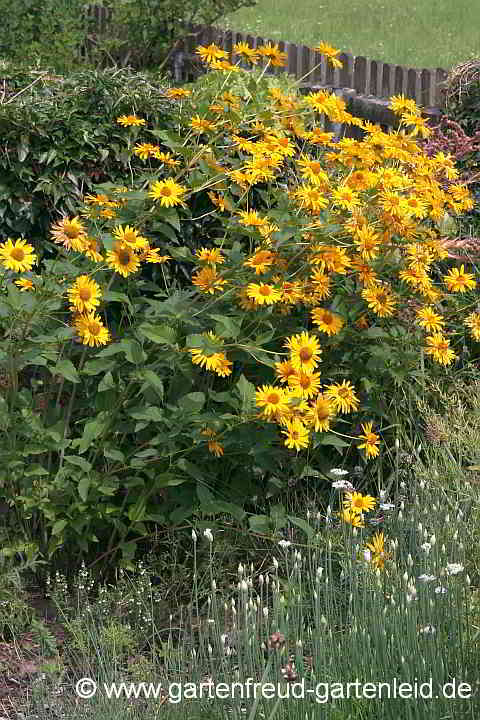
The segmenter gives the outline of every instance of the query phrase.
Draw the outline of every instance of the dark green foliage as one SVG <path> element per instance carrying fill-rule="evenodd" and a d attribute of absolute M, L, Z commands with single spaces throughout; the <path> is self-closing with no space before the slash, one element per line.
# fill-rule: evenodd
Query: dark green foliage
<path fill-rule="evenodd" d="M 135 156 L 130 162 L 130 153 L 125 146 L 125 130 L 115 121 L 119 115 L 135 112 L 160 128 L 170 128 L 169 110 L 171 104 L 162 93 L 163 78 L 158 74 L 140 74 L 128 69 L 111 69 L 75 72 L 68 76 L 56 76 L 43 72 L 29 72 L 10 65 L 2 74 L 5 84 L 5 101 L 0 106 L 0 131 L 2 138 L 0 153 L 0 237 L 23 236 L 37 244 L 45 240 L 50 224 L 64 214 L 73 214 L 81 196 L 94 190 L 95 184 L 108 181 L 124 184 L 131 182 L 131 173 L 144 166 Z M 138 136 L 139 142 L 149 139 L 141 127 Z"/>

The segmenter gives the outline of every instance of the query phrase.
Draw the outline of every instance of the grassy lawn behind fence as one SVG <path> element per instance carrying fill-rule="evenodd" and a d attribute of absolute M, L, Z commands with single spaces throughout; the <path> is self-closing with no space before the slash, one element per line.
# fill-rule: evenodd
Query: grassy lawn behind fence
<path fill-rule="evenodd" d="M 478 38 L 478 28 L 480 21 L 480 4 L 462 0 L 418 0 L 414 3 L 403 0 L 351 0 L 347 3 L 340 3 L 329 0 L 299 0 L 294 4 L 289 0 L 259 0 L 256 7 L 243 9 L 227 17 L 223 22 L 223 26 L 276 40 L 285 40 L 299 44 L 314 45 L 323 40 L 344 51 L 382 61 L 421 67 L 442 67 L 447 69 L 480 53 L 480 44 Z"/>

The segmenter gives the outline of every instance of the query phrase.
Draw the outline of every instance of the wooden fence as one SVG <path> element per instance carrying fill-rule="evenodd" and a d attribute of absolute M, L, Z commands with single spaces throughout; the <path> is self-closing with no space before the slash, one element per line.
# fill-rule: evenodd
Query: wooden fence
<path fill-rule="evenodd" d="M 234 43 L 243 42 L 254 48 L 267 43 L 278 44 L 278 49 L 287 54 L 287 64 L 285 68 L 268 68 L 268 74 L 277 75 L 285 71 L 299 80 L 305 79 L 299 84 L 303 91 L 330 89 L 346 101 L 348 111 L 354 115 L 381 125 L 385 129 L 397 126 L 398 120 L 388 107 L 390 96 L 402 93 L 407 97 L 415 100 L 433 125 L 441 118 L 445 102 L 447 71 L 441 68 L 431 69 L 422 69 L 392 64 L 342 52 L 338 57 L 343 64 L 343 68 L 333 68 L 325 56 L 306 46 L 254 36 L 210 26 L 185 25 L 187 36 L 176 48 L 171 57 L 170 69 L 177 84 L 193 81 L 207 69 L 195 54 L 195 47 L 215 43 L 227 51 L 231 51 Z M 112 11 L 102 6 L 88 5 L 85 12 L 91 29 L 100 34 L 106 30 Z M 364 135 L 356 128 L 326 122 L 336 134 L 354 137 Z"/>

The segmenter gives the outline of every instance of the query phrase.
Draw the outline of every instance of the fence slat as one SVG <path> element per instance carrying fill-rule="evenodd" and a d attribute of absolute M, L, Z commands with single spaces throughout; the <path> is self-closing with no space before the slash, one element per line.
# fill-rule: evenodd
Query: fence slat
<path fill-rule="evenodd" d="M 402 94 L 413 99 L 435 119 L 445 106 L 447 72 L 444 68 L 428 69 L 408 68 L 342 52 L 339 57 L 344 66 L 340 69 L 334 68 L 324 55 L 304 45 L 298 45 L 284 41 L 274 41 L 213 26 L 185 24 L 187 37 L 179 43 L 173 56 L 171 65 L 176 83 L 191 80 L 205 69 L 194 54 L 197 45 L 208 45 L 214 42 L 230 53 L 234 44 L 238 42 L 246 42 L 252 49 L 270 43 L 278 45 L 280 51 L 287 53 L 288 59 L 286 68 L 270 67 L 267 73 L 277 75 L 285 70 L 298 79 L 306 75 L 304 87 L 342 89 L 349 92 L 343 95 L 353 103 L 359 101 L 350 92 L 355 89 L 356 96 L 369 96 L 376 100 L 385 100 L 395 94 Z M 82 57 L 87 57 L 92 53 L 95 42 L 95 35 L 109 32 L 114 10 L 97 4 L 88 4 L 83 7 L 87 39 L 79 51 Z M 371 105 L 370 113 L 384 117 L 378 106 Z M 346 127 L 343 132 L 354 134 L 358 129 Z M 241 66 L 247 68 L 248 63 Z"/>

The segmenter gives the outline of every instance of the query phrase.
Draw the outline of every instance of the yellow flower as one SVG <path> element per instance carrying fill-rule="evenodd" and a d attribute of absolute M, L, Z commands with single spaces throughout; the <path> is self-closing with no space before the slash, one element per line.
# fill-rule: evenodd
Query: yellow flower
<path fill-rule="evenodd" d="M 281 362 L 276 362 L 275 365 L 276 370 L 276 374 L 280 381 L 280 382 L 287 383 L 291 375 L 295 375 L 296 372 L 291 362 L 288 360 Z"/>
<path fill-rule="evenodd" d="M 213 294 L 217 291 L 221 292 L 226 281 L 218 275 L 215 267 L 209 267 L 207 266 L 196 272 L 196 274 L 192 276 L 192 284 L 199 288 L 202 291 L 209 294 Z"/>
<path fill-rule="evenodd" d="M 241 211 L 238 213 L 240 217 L 239 223 L 247 227 L 259 227 L 264 226 L 268 224 L 268 219 L 259 217 L 257 211 Z"/>
<path fill-rule="evenodd" d="M 133 249 L 124 244 L 116 242 L 113 246 L 112 250 L 107 252 L 106 259 L 107 265 L 124 277 L 125 277 L 137 271 L 140 265 L 140 260 L 133 250 Z"/>
<path fill-rule="evenodd" d="M 316 432 L 324 432 L 330 430 L 330 420 L 336 415 L 332 401 L 323 393 L 319 393 L 315 399 L 313 406 L 311 406 L 306 416 L 306 421 L 311 424 Z"/>
<path fill-rule="evenodd" d="M 464 322 L 466 326 L 470 328 L 471 334 L 476 341 L 480 340 L 480 313 L 474 312 L 467 316 Z"/>
<path fill-rule="evenodd" d="M 372 286 L 362 291 L 362 296 L 367 302 L 369 307 L 380 317 L 385 317 L 393 315 L 395 305 L 395 301 L 389 289 L 383 286 Z"/>
<path fill-rule="evenodd" d="M 213 132 L 216 128 L 215 124 L 205 118 L 201 118 L 198 114 L 192 118 L 190 124 L 191 127 L 194 131 L 203 133 L 204 132 Z"/>
<path fill-rule="evenodd" d="M 420 111 L 414 100 L 406 98 L 403 94 L 399 94 L 401 95 L 392 96 L 390 100 L 390 104 L 389 106 L 395 114 L 402 115 L 406 111 L 413 114 L 418 114 Z"/>
<path fill-rule="evenodd" d="M 350 493 L 345 493 L 344 507 L 353 513 L 360 514 L 367 512 L 375 508 L 376 503 L 376 499 L 369 495 L 363 495 L 360 493 L 355 491 Z"/>
<path fill-rule="evenodd" d="M 247 296 L 255 301 L 256 304 L 261 305 L 269 305 L 281 301 L 281 291 L 271 285 L 263 283 L 262 284 L 250 283 L 247 287 Z"/>
<path fill-rule="evenodd" d="M 352 525 L 353 527 L 364 528 L 365 526 L 362 514 L 357 513 L 347 508 L 342 510 L 339 514 L 340 518 L 346 523 Z"/>
<path fill-rule="evenodd" d="M 336 335 L 342 328 L 344 324 L 344 320 L 338 315 L 324 308 L 314 308 L 311 313 L 313 323 L 318 326 L 319 330 L 329 335 Z"/>
<path fill-rule="evenodd" d="M 21 292 L 23 292 L 29 290 L 35 290 L 32 280 L 31 280 L 27 278 L 21 278 L 14 281 L 14 283 L 19 287 Z"/>
<path fill-rule="evenodd" d="M 320 373 L 306 373 L 300 370 L 298 373 L 292 374 L 288 377 L 288 384 L 299 396 L 308 399 L 317 394 L 320 386 Z"/>
<path fill-rule="evenodd" d="M 224 263 L 224 258 L 221 253 L 221 249 L 200 248 L 202 249 L 196 250 L 196 255 L 201 262 L 205 262 L 216 263 L 220 264 Z"/>
<path fill-rule="evenodd" d="M 188 189 L 176 183 L 171 177 L 166 180 L 156 181 L 152 184 L 151 189 L 148 195 L 156 200 L 160 200 L 161 206 L 169 208 L 179 205 L 185 208 L 185 202 L 183 201 L 183 197 Z"/>
<path fill-rule="evenodd" d="M 148 248 L 148 240 L 144 237 L 140 235 L 138 230 L 127 225 L 124 227 L 122 226 L 118 226 L 113 230 L 113 234 L 116 240 L 121 243 L 125 243 L 128 247 L 135 250 L 139 250 Z"/>
<path fill-rule="evenodd" d="M 369 562 L 376 568 L 382 570 L 384 569 L 385 561 L 391 558 L 391 554 L 385 551 L 385 541 L 383 532 L 378 532 L 372 537 L 371 541 L 365 544 L 368 555 Z"/>
<path fill-rule="evenodd" d="M 0 263 L 6 268 L 15 272 L 27 272 L 32 270 L 32 266 L 37 262 L 37 256 L 33 253 L 34 248 L 21 238 L 13 242 L 10 238 L 0 246 Z"/>
<path fill-rule="evenodd" d="M 67 249 L 72 249 L 79 252 L 83 252 L 85 247 L 84 242 L 86 238 L 86 234 L 85 227 L 77 215 L 71 219 L 66 217 L 52 226 L 51 233 L 55 243 L 61 244 Z"/>
<path fill-rule="evenodd" d="M 192 91 L 184 88 L 179 88 L 173 87 L 166 90 L 166 96 L 171 99 L 183 99 L 191 95 Z"/>
<path fill-rule="evenodd" d="M 291 356 L 291 361 L 293 366 L 297 372 L 302 371 L 308 373 L 312 373 L 319 363 L 322 351 L 318 341 L 315 337 L 311 336 L 306 332 L 302 332 L 301 334 L 292 336 L 286 340 L 285 345 L 289 349 Z"/>
<path fill-rule="evenodd" d="M 257 407 L 263 408 L 263 415 L 268 419 L 277 418 L 287 415 L 289 411 L 288 404 L 288 397 L 283 388 L 278 388 L 271 385 L 265 385 L 256 391 L 256 403 Z"/>
<path fill-rule="evenodd" d="M 146 123 L 145 119 L 140 118 L 135 115 L 123 115 L 117 118 L 117 123 L 118 123 L 125 127 L 130 126 L 136 126 L 145 125 Z"/>
<path fill-rule="evenodd" d="M 357 410 L 360 402 L 358 398 L 355 394 L 355 390 L 352 384 L 348 381 L 344 380 L 341 384 L 335 383 L 327 386 L 325 394 L 331 401 L 336 411 L 340 411 L 344 413 L 348 413 Z"/>
<path fill-rule="evenodd" d="M 286 420 L 286 429 L 281 431 L 286 437 L 284 443 L 288 448 L 298 450 L 296 451 L 307 448 L 309 443 L 309 435 L 308 430 L 302 422 L 298 418 L 294 418 L 291 420 Z"/>
<path fill-rule="evenodd" d="M 133 149 L 133 153 L 139 157 L 143 160 L 145 160 L 155 155 L 160 149 L 159 145 L 155 145 L 148 143 L 136 144 Z"/>
<path fill-rule="evenodd" d="M 247 43 L 239 42 L 233 45 L 233 50 L 235 54 L 240 56 L 244 60 L 253 64 L 257 64 L 259 57 L 255 49 L 251 48 Z"/>
<path fill-rule="evenodd" d="M 257 47 L 256 52 L 260 55 L 268 59 L 272 66 L 282 67 L 286 65 L 286 62 L 289 56 L 285 53 L 280 51 L 277 44 L 273 45 L 270 43 L 262 46 Z"/>
<path fill-rule="evenodd" d="M 103 324 L 100 318 L 92 312 L 85 315 L 79 316 L 75 322 L 76 329 L 82 340 L 83 344 L 93 347 L 106 344 L 110 338 L 110 334 L 108 330 Z"/>
<path fill-rule="evenodd" d="M 331 293 L 331 288 L 330 290 L 331 282 L 330 277 L 321 270 L 315 269 L 312 274 L 311 281 L 314 287 L 315 296 L 321 300 L 327 299 Z"/>
<path fill-rule="evenodd" d="M 379 442 L 379 436 L 372 431 L 373 422 L 369 422 L 361 425 L 364 434 L 359 436 L 359 438 L 364 440 L 365 442 L 356 446 L 360 449 L 365 449 L 366 458 L 378 456 L 379 452 L 378 444 Z"/>
<path fill-rule="evenodd" d="M 435 333 L 426 338 L 427 347 L 425 349 L 425 354 L 432 355 L 437 362 L 443 365 L 447 365 L 451 363 L 455 357 L 454 351 L 449 347 L 450 341 L 440 333 Z"/>
<path fill-rule="evenodd" d="M 84 247 L 82 252 L 90 259 L 95 262 L 103 262 L 103 257 L 99 251 L 100 246 L 98 242 L 95 238 L 85 237 L 83 240 Z"/>
<path fill-rule="evenodd" d="M 332 192 L 332 197 L 335 204 L 344 209 L 351 210 L 356 207 L 360 205 L 360 199 L 353 189 L 346 185 L 340 187 Z"/>
<path fill-rule="evenodd" d="M 86 275 L 82 275 L 77 278 L 73 287 L 67 290 L 67 294 L 71 304 L 71 310 L 75 310 L 80 313 L 85 313 L 94 312 L 96 308 L 100 303 L 101 289 L 94 279 L 90 278 Z"/>
<path fill-rule="evenodd" d="M 434 332 L 441 333 L 445 322 L 442 316 L 436 313 L 432 307 L 426 307 L 416 312 L 416 315 L 419 325 L 423 327 L 429 332 Z"/>
<path fill-rule="evenodd" d="M 228 53 L 213 43 L 209 44 L 211 45 L 205 46 L 198 46 L 195 52 L 197 53 L 204 62 L 210 63 L 215 60 L 225 59 L 228 58 Z"/>
<path fill-rule="evenodd" d="M 343 66 L 342 62 L 338 60 L 336 56 L 341 52 L 326 43 L 322 42 L 314 48 L 314 50 L 326 56 L 333 66 L 338 68 L 342 68 Z"/>
<path fill-rule="evenodd" d="M 274 253 L 268 250 L 258 250 L 254 255 L 244 262 L 244 266 L 246 266 L 255 269 L 255 274 L 262 274 L 266 272 L 274 261 L 275 257 Z"/>
<path fill-rule="evenodd" d="M 160 250 L 159 248 L 148 248 L 139 256 L 139 260 L 142 261 L 153 264 L 162 264 L 167 261 L 173 259 L 168 255 L 159 256 Z"/>
<path fill-rule="evenodd" d="M 476 284 L 473 274 L 465 272 L 463 263 L 460 268 L 452 268 L 443 278 L 445 284 L 451 292 L 458 292 L 463 293 L 470 289 L 475 288 Z"/>

